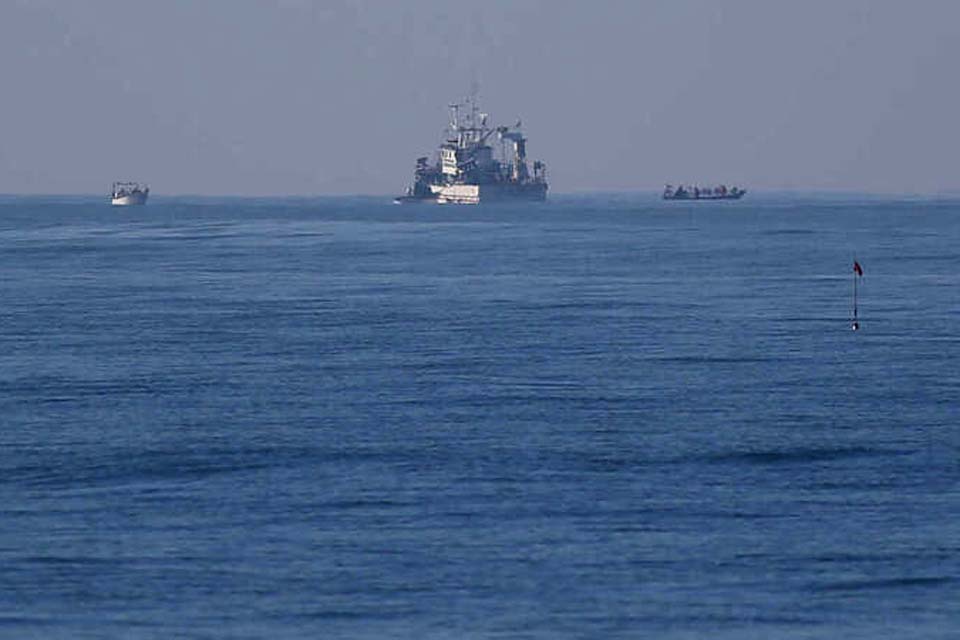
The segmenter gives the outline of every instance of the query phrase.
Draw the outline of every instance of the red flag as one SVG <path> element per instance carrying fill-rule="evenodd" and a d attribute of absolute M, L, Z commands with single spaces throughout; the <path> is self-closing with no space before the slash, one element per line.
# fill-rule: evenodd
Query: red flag
<path fill-rule="evenodd" d="M 858 261 L 854 261 L 853 266 L 853 271 L 859 276 L 863 276 L 863 271 L 861 266 Z"/>

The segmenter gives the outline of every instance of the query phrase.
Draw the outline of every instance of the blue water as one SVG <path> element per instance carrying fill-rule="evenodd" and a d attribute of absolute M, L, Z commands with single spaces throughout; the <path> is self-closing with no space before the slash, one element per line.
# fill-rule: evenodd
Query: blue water
<path fill-rule="evenodd" d="M 568 196 L 530 207 L 398 207 L 376 199 L 155 199 L 144 208 L 113 209 L 94 198 L 0 198 L 0 636 L 14 638 L 957 638 L 960 623 L 960 201 L 760 194 L 735 203 L 669 203 L 641 194 Z M 850 331 L 853 255 L 865 268 L 860 290 L 861 332 Z"/>

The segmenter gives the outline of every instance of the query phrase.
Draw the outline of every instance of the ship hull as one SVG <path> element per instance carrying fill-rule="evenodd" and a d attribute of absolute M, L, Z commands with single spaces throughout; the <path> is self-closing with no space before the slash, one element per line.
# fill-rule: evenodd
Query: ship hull
<path fill-rule="evenodd" d="M 439 204 L 474 204 L 518 201 L 531 202 L 542 201 L 546 200 L 547 186 L 545 182 L 519 184 L 515 183 L 471 184 L 440 185 L 431 187 L 435 200 Z"/>
<path fill-rule="evenodd" d="M 523 184 L 509 183 L 496 183 L 494 184 L 481 184 L 430 185 L 430 194 L 420 195 L 407 195 L 394 198 L 393 203 L 398 204 L 414 204 L 419 203 L 442 204 L 474 204 L 504 202 L 540 202 L 545 201 L 547 192 L 547 183 L 527 183 Z"/>
<path fill-rule="evenodd" d="M 147 198 L 147 193 L 135 193 L 112 198 L 111 203 L 114 206 L 121 206 L 142 205 L 146 204 Z"/>

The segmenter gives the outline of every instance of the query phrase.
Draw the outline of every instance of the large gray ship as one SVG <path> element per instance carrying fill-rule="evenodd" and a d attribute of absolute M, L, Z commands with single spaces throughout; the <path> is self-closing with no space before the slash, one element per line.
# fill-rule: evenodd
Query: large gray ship
<path fill-rule="evenodd" d="M 446 137 L 433 164 L 428 157 L 417 158 L 413 186 L 409 187 L 405 195 L 395 199 L 396 203 L 427 202 L 461 204 L 478 204 L 482 202 L 511 201 L 544 201 L 547 193 L 546 166 L 539 161 L 532 162 L 532 173 L 528 167 L 526 155 L 526 138 L 520 131 L 520 121 L 513 127 L 487 125 L 488 115 L 478 111 L 475 99 L 471 98 L 465 102 L 450 105 L 452 118 Z M 499 154 L 495 154 L 494 145 L 499 141 Z"/>

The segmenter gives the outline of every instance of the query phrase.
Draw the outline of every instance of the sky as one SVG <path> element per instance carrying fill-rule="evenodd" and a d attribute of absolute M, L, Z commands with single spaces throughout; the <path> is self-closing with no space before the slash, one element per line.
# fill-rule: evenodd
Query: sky
<path fill-rule="evenodd" d="M 960 192 L 960 88 L 954 67 L 960 58 L 960 4 L 954 0 L 486 0 L 479 2 L 424 0 L 0 0 L 0 193 L 77 194 L 106 192 L 114 180 L 146 180 L 158 194 L 239 195 L 398 194 L 411 180 L 415 157 L 435 151 L 449 118 L 447 105 L 477 89 L 481 105 L 495 123 L 523 122 L 530 158 L 546 161 L 552 192 L 657 190 L 669 182 L 733 183 L 755 190 L 833 190 L 922 194 Z"/>

